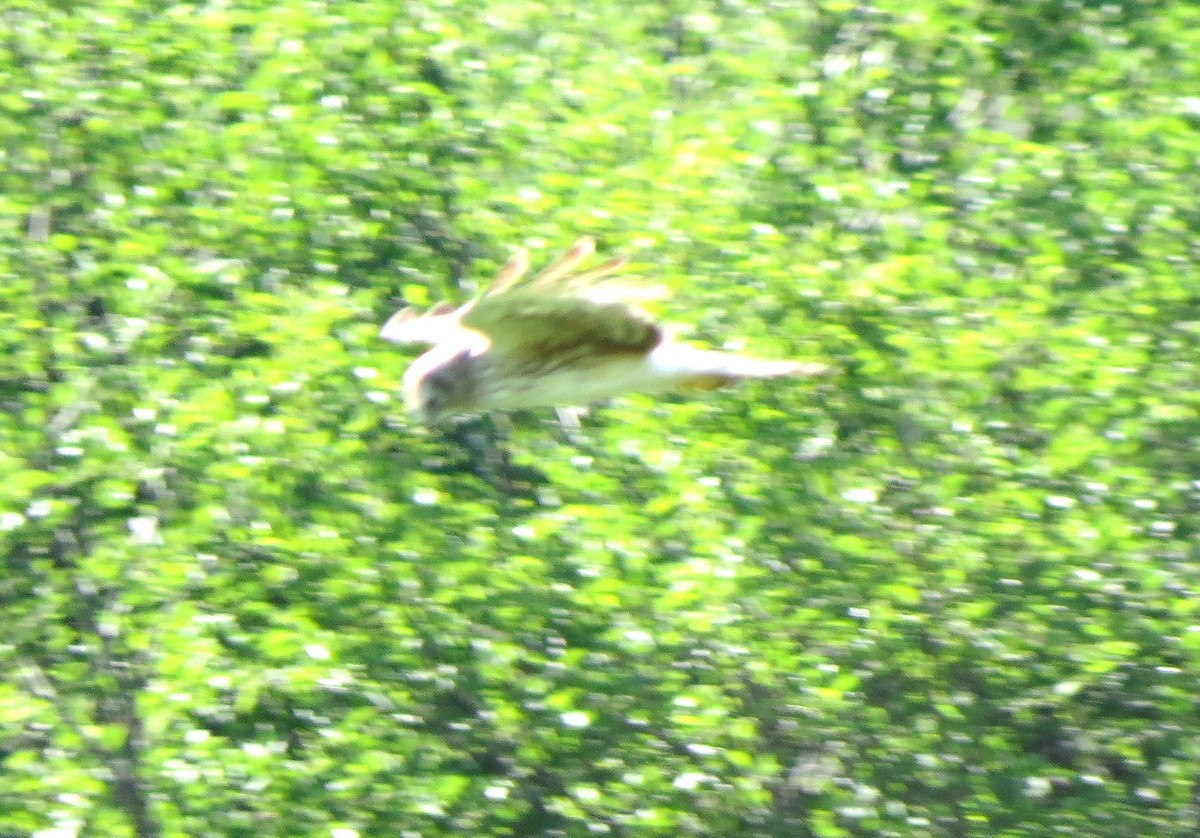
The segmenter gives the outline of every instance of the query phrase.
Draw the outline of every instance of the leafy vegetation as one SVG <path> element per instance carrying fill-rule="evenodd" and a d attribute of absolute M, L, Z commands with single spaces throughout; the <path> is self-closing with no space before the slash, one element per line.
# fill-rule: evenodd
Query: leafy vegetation
<path fill-rule="evenodd" d="M 0 598 L 7 628 L 0 643 L 0 834 L 52 836 L 871 836 L 1192 835 L 1197 834 L 1200 480 L 1200 303 L 1192 276 L 1200 216 L 1200 7 L 1188 2 L 669 2 L 236 2 L 189 4 L 9 0 L 0 26 Z M 704 343 L 740 339 L 759 354 L 830 360 L 841 374 L 815 386 L 760 386 L 677 404 L 630 398 L 587 415 L 577 434 L 541 414 L 429 433 L 408 423 L 395 396 L 407 356 L 376 340 L 377 325 L 398 305 L 464 297 L 521 242 L 545 257 L 586 232 L 674 290 L 668 314 Z"/>

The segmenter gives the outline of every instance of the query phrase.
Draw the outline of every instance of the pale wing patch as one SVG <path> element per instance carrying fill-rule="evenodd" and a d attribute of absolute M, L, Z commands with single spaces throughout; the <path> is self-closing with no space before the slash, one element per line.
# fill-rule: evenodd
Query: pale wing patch
<path fill-rule="evenodd" d="M 662 332 L 656 325 L 623 303 L 593 301 L 580 296 L 541 293 L 533 287 L 511 291 L 495 298 L 484 298 L 462 317 L 463 326 L 484 334 L 490 339 L 494 351 L 526 355 L 540 355 L 568 350 L 589 350 L 604 353 L 648 352 L 661 341 Z"/>
<path fill-rule="evenodd" d="M 410 307 L 399 310 L 384 323 L 379 333 L 382 338 L 397 343 L 417 343 L 436 344 L 446 339 L 448 335 L 460 330 L 460 314 L 447 304 L 440 303 L 428 312 L 422 315 Z"/>

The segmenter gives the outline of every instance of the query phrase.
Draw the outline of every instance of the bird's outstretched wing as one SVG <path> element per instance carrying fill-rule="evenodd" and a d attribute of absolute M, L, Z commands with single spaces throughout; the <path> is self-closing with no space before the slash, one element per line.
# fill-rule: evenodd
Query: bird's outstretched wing
<path fill-rule="evenodd" d="M 442 342 L 449 334 L 461 330 L 460 321 L 461 310 L 455 310 L 452 305 L 443 301 L 437 304 L 427 312 L 422 314 L 412 307 L 406 307 L 396 312 L 385 322 L 380 331 L 380 337 L 393 342 L 405 344 L 410 343 L 436 344 Z"/>
<path fill-rule="evenodd" d="M 515 357 L 544 359 L 567 353 L 647 353 L 663 340 L 661 329 L 598 282 L 624 265 L 625 259 L 612 259 L 584 271 L 574 271 L 594 250 L 594 243 L 589 237 L 578 240 L 568 252 L 532 278 L 522 281 L 529 265 L 526 251 L 519 251 L 500 270 L 487 292 L 456 310 L 440 305 L 420 317 L 407 308 L 391 316 L 381 331 L 382 337 L 397 342 L 439 343 L 462 330 L 484 336 L 491 351 Z"/>

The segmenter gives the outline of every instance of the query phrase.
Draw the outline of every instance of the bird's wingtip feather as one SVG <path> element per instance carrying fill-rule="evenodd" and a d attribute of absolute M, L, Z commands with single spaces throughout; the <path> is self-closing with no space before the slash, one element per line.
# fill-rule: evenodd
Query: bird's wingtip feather
<path fill-rule="evenodd" d="M 408 339 L 406 333 L 410 330 L 406 328 L 418 315 L 412 307 L 405 307 L 396 312 L 387 319 L 381 328 L 379 334 L 381 338 L 392 341 L 403 341 Z"/>

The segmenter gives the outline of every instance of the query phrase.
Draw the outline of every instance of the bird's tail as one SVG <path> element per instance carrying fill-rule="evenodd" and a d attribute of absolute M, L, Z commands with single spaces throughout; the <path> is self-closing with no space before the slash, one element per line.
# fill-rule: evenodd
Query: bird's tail
<path fill-rule="evenodd" d="M 815 377 L 830 374 L 833 369 L 822 363 L 761 359 L 729 352 L 696 349 L 680 343 L 657 348 L 651 357 L 652 363 L 659 369 L 672 375 L 683 389 L 700 390 L 712 390 L 734 385 L 746 380 L 786 377 Z"/>

